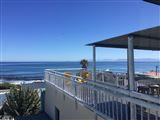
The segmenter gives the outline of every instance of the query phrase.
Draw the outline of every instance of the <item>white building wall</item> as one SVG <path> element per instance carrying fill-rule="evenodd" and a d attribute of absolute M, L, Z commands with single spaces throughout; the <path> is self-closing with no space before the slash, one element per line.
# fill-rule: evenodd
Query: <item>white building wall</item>
<path fill-rule="evenodd" d="M 75 99 L 65 94 L 61 91 L 56 88 L 51 84 L 48 82 L 46 82 L 46 87 L 45 104 L 45 112 L 54 120 L 55 120 L 55 107 L 57 107 L 59 109 L 60 113 L 60 120 L 94 120 L 94 115 L 93 111 L 90 110 L 84 106 L 80 103 L 75 101 Z M 102 118 L 98 117 L 98 120 L 103 120 Z"/>

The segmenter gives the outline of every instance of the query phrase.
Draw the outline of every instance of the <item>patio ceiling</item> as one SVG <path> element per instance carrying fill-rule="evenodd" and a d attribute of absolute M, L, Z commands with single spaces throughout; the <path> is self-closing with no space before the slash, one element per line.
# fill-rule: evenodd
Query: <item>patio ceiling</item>
<path fill-rule="evenodd" d="M 130 33 L 116 37 L 111 38 L 96 42 L 88 44 L 87 44 L 88 46 L 103 47 L 120 48 L 128 48 L 128 37 L 131 36 L 133 37 L 133 43 L 134 49 L 151 50 L 158 50 L 159 52 L 160 48 L 160 26 L 155 26 L 157 27 L 154 27 L 138 31 Z"/>
<path fill-rule="evenodd" d="M 155 4 L 160 5 L 160 0 L 145 0 L 143 1 L 149 2 Z"/>

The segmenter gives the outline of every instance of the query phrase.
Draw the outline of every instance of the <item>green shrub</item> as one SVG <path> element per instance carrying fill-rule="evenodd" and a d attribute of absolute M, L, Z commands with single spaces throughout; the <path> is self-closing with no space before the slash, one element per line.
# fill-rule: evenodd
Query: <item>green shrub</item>
<path fill-rule="evenodd" d="M 8 83 L 1 83 L 0 86 L 0 90 L 9 89 L 16 86 L 16 85 Z"/>
<path fill-rule="evenodd" d="M 3 106 L 2 109 L 3 113 L 11 116 L 15 118 L 16 117 L 20 117 L 33 115 L 39 112 L 40 110 L 40 99 L 38 93 L 38 91 L 37 90 L 33 90 L 29 89 L 30 88 L 25 89 L 19 86 L 17 87 L 17 86 L 10 89 L 10 93 L 6 94 L 6 101 Z"/>

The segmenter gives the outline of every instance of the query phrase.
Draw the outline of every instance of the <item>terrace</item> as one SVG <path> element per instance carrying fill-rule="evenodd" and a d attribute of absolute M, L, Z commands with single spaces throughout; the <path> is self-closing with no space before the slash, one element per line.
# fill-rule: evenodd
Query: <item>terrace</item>
<path fill-rule="evenodd" d="M 46 82 L 50 83 L 59 90 L 66 94 L 75 99 L 75 101 L 81 103 L 90 110 L 94 111 L 95 115 L 95 120 L 97 119 L 97 115 L 99 115 L 103 118 L 109 120 L 160 120 L 160 105 L 159 90 L 160 92 L 159 83 L 159 79 L 157 78 L 144 77 L 144 75 L 139 75 L 135 74 L 134 69 L 134 49 L 150 50 L 154 50 L 159 51 L 160 49 L 160 26 L 151 28 L 131 33 L 117 37 L 89 44 L 88 45 L 93 47 L 93 72 L 89 72 L 93 75 L 88 79 L 84 79 L 76 75 L 75 72 L 69 70 L 55 70 L 49 69 L 45 71 L 45 78 Z M 122 48 L 127 49 L 128 73 L 114 73 L 106 72 L 108 73 L 101 72 L 97 72 L 96 67 L 96 47 L 103 47 Z M 140 79 L 142 81 L 139 83 Z M 143 86 L 140 85 L 143 83 Z M 83 71 L 82 69 L 79 71 Z M 107 75 L 108 77 L 104 77 Z"/>

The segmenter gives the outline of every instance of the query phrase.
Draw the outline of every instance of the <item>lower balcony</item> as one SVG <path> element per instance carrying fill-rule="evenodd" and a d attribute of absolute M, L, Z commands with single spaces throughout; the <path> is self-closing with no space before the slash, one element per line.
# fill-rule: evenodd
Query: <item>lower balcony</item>
<path fill-rule="evenodd" d="M 79 103 L 83 104 L 86 108 L 94 112 L 95 116 L 98 115 L 102 117 L 103 119 L 118 120 L 160 120 L 160 98 L 156 96 L 148 95 L 129 90 L 116 85 L 105 82 L 95 82 L 91 80 L 86 81 L 86 80 L 82 78 L 77 76 L 71 75 L 65 72 L 61 72 L 53 70 L 46 70 L 45 73 L 45 79 L 47 83 L 49 83 L 53 86 L 58 90 L 69 96 L 75 100 Z"/>

